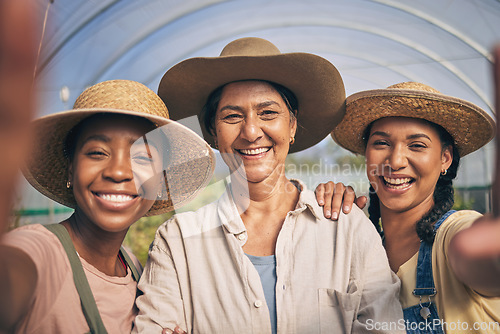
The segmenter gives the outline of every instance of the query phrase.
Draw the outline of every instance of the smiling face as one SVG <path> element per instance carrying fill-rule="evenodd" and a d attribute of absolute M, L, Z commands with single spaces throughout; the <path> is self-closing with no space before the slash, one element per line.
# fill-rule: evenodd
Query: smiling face
<path fill-rule="evenodd" d="M 289 109 L 281 96 L 270 84 L 260 81 L 242 81 L 228 84 L 223 88 L 220 100 L 215 115 L 215 134 L 217 144 L 225 162 L 233 172 L 237 170 L 239 165 L 243 162 L 244 172 L 237 173 L 250 183 L 260 183 L 272 176 L 277 177 L 284 175 L 284 163 L 289 150 L 290 142 L 296 131 L 296 119 L 291 117 Z"/>
<path fill-rule="evenodd" d="M 434 190 L 441 171 L 448 169 L 452 162 L 451 146 L 444 149 L 437 130 L 430 123 L 419 119 L 399 117 L 388 117 L 375 121 L 371 127 L 365 153 L 366 157 L 367 172 L 370 183 L 374 188 L 380 200 L 381 210 L 388 210 L 396 212 L 403 212 L 416 208 L 421 208 L 425 212 L 432 207 Z"/>
<path fill-rule="evenodd" d="M 78 134 L 72 161 L 69 168 L 69 176 L 73 187 L 73 191 L 77 204 L 76 212 L 82 217 L 106 231 L 114 232 L 126 230 L 132 224 L 147 213 L 153 204 L 155 200 L 147 200 L 141 190 L 137 186 L 154 176 L 153 170 L 160 170 L 161 153 L 152 145 L 132 145 L 136 140 L 152 129 L 153 125 L 149 122 L 143 119 L 117 115 L 97 116 L 85 121 Z"/>

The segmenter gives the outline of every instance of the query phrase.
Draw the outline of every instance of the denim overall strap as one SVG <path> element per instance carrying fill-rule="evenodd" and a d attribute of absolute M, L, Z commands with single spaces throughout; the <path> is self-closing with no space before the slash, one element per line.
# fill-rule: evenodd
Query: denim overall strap
<path fill-rule="evenodd" d="M 437 292 L 434 284 L 432 266 L 432 244 L 422 241 L 419 249 L 416 279 L 416 286 L 413 292 L 414 295 L 420 298 L 419 304 L 406 308 L 403 311 L 406 322 L 406 330 L 408 334 L 421 334 L 425 333 L 434 334 L 440 334 L 444 333 L 442 327 L 440 319 L 435 304 L 431 302 L 431 296 L 434 296 Z M 455 210 L 450 210 L 439 219 L 434 225 L 434 233 L 441 225 Z"/>
<path fill-rule="evenodd" d="M 432 244 L 422 241 L 419 251 L 417 269 L 416 287 L 413 293 L 416 296 L 432 296 L 436 294 L 436 291 L 433 278 L 432 263 Z M 455 212 L 455 210 L 450 210 L 441 217 L 434 225 L 434 233 L 441 225 L 449 216 Z"/>

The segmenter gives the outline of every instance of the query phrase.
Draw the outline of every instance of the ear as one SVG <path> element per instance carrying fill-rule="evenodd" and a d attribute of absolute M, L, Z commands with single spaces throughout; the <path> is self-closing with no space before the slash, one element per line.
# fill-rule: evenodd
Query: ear
<path fill-rule="evenodd" d="M 446 170 L 451 166 L 453 159 L 453 150 L 451 145 L 450 145 L 443 150 L 442 155 L 442 163 L 441 170 Z"/>
<path fill-rule="evenodd" d="M 290 132 L 290 138 L 296 137 L 295 136 L 297 128 L 297 119 L 295 116 L 291 123 Z"/>

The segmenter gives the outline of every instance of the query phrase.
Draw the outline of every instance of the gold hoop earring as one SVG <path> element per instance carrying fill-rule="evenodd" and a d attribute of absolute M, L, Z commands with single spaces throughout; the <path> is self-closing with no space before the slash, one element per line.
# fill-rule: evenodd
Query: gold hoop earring
<path fill-rule="evenodd" d="M 447 174 L 447 169 L 443 170 L 445 171 L 441 171 L 441 175 L 443 175 L 443 176 Z"/>
<path fill-rule="evenodd" d="M 71 188 L 71 181 L 68 180 L 66 184 L 66 188 L 69 189 Z"/>
<path fill-rule="evenodd" d="M 290 145 L 293 145 L 295 141 L 295 139 L 293 136 L 290 141 Z"/>
<path fill-rule="evenodd" d="M 157 193 L 157 199 L 160 200 L 163 196 L 163 191 L 161 190 L 160 189 Z"/>

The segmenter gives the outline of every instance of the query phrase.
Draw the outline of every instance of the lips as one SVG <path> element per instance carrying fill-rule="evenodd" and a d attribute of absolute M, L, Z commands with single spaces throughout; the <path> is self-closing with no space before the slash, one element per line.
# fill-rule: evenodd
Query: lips
<path fill-rule="evenodd" d="M 237 151 L 241 154 L 247 156 L 254 156 L 268 152 L 271 148 L 270 147 L 266 147 L 266 148 L 245 149 L 238 149 Z"/>
<path fill-rule="evenodd" d="M 415 179 L 408 177 L 401 177 L 397 178 L 391 177 L 381 176 L 381 180 L 382 179 L 385 186 L 392 189 L 404 189 L 410 187 L 411 185 L 415 180 Z"/>

